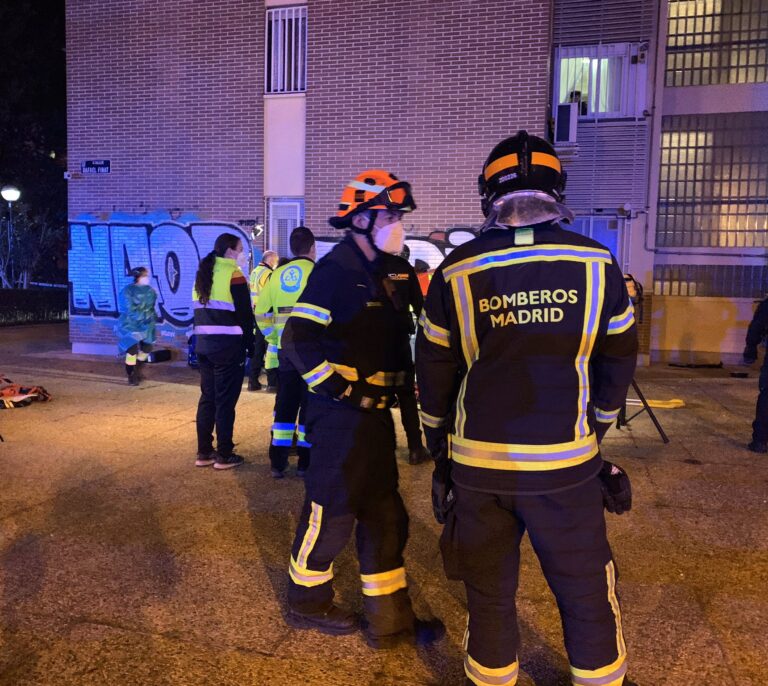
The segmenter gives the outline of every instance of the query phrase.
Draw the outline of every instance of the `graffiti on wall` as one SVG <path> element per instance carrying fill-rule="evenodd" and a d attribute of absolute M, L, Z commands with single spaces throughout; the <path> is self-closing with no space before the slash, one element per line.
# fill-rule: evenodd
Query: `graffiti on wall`
<path fill-rule="evenodd" d="M 192 324 L 193 314 L 191 295 L 199 260 L 212 250 L 215 240 L 221 233 L 228 232 L 240 236 L 247 251 L 250 244 L 249 236 L 236 224 L 224 222 L 188 222 L 161 221 L 157 223 L 121 221 L 102 222 L 72 221 L 69 228 L 70 313 L 74 316 L 89 316 L 93 318 L 116 318 L 119 314 L 119 296 L 122 289 L 132 281 L 130 271 L 137 267 L 147 267 L 151 273 L 152 284 L 158 294 L 157 308 L 160 321 L 176 329 L 186 329 Z M 475 236 L 468 228 L 434 232 L 427 237 L 407 237 L 406 242 L 412 264 L 419 258 L 433 269 L 456 247 Z M 317 239 L 318 257 L 326 253 L 340 240 L 334 237 Z M 262 253 L 254 247 L 252 258 L 257 262 Z"/>

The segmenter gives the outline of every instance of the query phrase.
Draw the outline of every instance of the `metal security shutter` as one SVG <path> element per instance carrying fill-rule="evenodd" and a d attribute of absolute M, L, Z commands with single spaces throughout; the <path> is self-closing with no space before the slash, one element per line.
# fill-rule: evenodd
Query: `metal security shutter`
<path fill-rule="evenodd" d="M 563 163 L 568 176 L 566 190 L 567 204 L 575 210 L 616 209 L 628 203 L 636 210 L 646 207 L 650 120 L 629 120 L 623 121 L 579 122 L 578 129 L 579 156 Z"/>
<path fill-rule="evenodd" d="M 653 0 L 554 0 L 554 46 L 580 45 L 650 40 L 655 36 L 655 19 L 657 2 Z"/>

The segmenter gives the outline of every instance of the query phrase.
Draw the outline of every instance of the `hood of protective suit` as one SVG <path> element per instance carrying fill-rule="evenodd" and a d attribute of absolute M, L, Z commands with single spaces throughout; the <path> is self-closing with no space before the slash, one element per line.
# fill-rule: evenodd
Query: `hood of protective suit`
<path fill-rule="evenodd" d="M 518 191 L 504 195 L 493 202 L 486 221 L 481 230 L 486 230 L 494 228 L 513 228 L 526 227 L 547 222 L 563 221 L 570 224 L 573 220 L 574 216 L 571 210 L 544 192 L 531 190 Z"/>

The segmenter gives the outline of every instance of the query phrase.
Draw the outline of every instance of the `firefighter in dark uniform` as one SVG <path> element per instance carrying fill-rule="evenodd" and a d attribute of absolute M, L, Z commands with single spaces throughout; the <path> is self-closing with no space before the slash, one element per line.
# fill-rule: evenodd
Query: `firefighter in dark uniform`
<path fill-rule="evenodd" d="M 573 683 L 582 686 L 618 686 L 626 683 L 626 651 L 616 590 L 616 570 L 606 535 L 603 508 L 620 513 L 630 508 L 630 494 L 626 473 L 600 458 L 599 442 L 625 400 L 636 362 L 637 341 L 633 310 L 616 259 L 598 242 L 561 229 L 557 220 L 573 218 L 569 210 L 561 204 L 565 178 L 554 149 L 543 140 L 522 131 L 498 144 L 488 157 L 479 180 L 485 222 L 477 238 L 455 249 L 436 271 L 429 288 L 417 338 L 417 374 L 427 445 L 437 460 L 432 490 L 436 516 L 445 523 L 441 544 L 447 575 L 465 583 L 469 612 L 465 665 L 467 683 L 479 686 L 509 686 L 517 683 L 519 638 L 515 603 L 521 540 L 526 530 L 560 609 Z"/>
<path fill-rule="evenodd" d="M 406 371 L 405 385 L 396 392 L 403 428 L 406 434 L 409 454 L 409 464 L 417 465 L 431 458 L 423 444 L 415 385 L 415 370 L 412 362 L 411 337 L 416 332 L 414 316 L 419 318 L 423 305 L 423 297 L 415 270 L 404 256 L 382 253 L 380 257 L 387 276 L 393 287 L 392 297 L 397 300 L 397 306 L 400 316 L 400 328 L 404 353 L 410 363 Z"/>
<path fill-rule="evenodd" d="M 765 355 L 759 377 L 759 393 L 756 406 L 755 420 L 752 425 L 752 440 L 748 445 L 749 450 L 758 453 L 768 453 L 768 355 Z M 753 364 L 758 358 L 758 345 L 764 342 L 768 333 L 768 298 L 759 304 L 747 331 L 746 344 L 743 355 L 744 363 Z"/>
<path fill-rule="evenodd" d="M 257 323 L 267 342 L 278 349 L 278 379 L 269 452 L 272 478 L 284 478 L 291 449 L 295 443 L 298 456 L 296 476 L 303 477 L 308 469 L 310 457 L 310 447 L 305 435 L 305 415 L 307 400 L 307 386 L 299 373 L 281 351 L 281 340 L 284 327 L 303 291 L 315 264 L 316 254 L 315 239 L 311 229 L 300 225 L 291 232 L 289 243 L 293 258 L 275 270 L 270 280 L 262 291 L 255 309 Z"/>
<path fill-rule="evenodd" d="M 365 618 L 362 631 L 370 646 L 381 649 L 403 642 L 429 643 L 445 633 L 439 620 L 416 620 L 408 593 L 403 553 L 408 533 L 408 516 L 398 490 L 394 424 L 389 408 L 404 379 L 410 361 L 404 354 L 399 324 L 402 315 L 382 260 L 382 253 L 399 253 L 403 246 L 402 214 L 415 209 L 409 186 L 384 170 L 368 170 L 346 185 L 337 216 L 328 221 L 336 228 L 348 230 L 344 239 L 317 264 L 283 331 L 282 350 L 308 384 L 310 391 L 306 423 L 307 437 L 312 446 L 312 460 L 305 478 L 306 498 L 295 536 L 289 568 L 289 621 L 296 627 L 315 628 L 330 634 L 350 633 L 358 629 L 356 616 L 334 604 L 333 563 L 346 544 L 356 523 L 356 543 L 361 575 Z"/>

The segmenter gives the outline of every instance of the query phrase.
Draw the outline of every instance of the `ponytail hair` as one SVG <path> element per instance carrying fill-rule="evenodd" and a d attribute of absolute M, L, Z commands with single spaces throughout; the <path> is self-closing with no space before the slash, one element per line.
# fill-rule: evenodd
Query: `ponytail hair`
<path fill-rule="evenodd" d="M 213 283 L 213 272 L 216 257 L 224 257 L 228 249 L 236 250 L 241 241 L 236 235 L 225 233 L 218 236 L 215 242 L 213 250 L 201 260 L 196 274 L 195 283 L 195 287 L 200 303 L 204 305 L 208 303 L 210 296 Z"/>
<path fill-rule="evenodd" d="M 129 274 L 133 280 L 133 284 L 137 284 L 140 278 L 147 275 L 148 271 L 147 267 L 137 267 L 130 270 Z"/>

